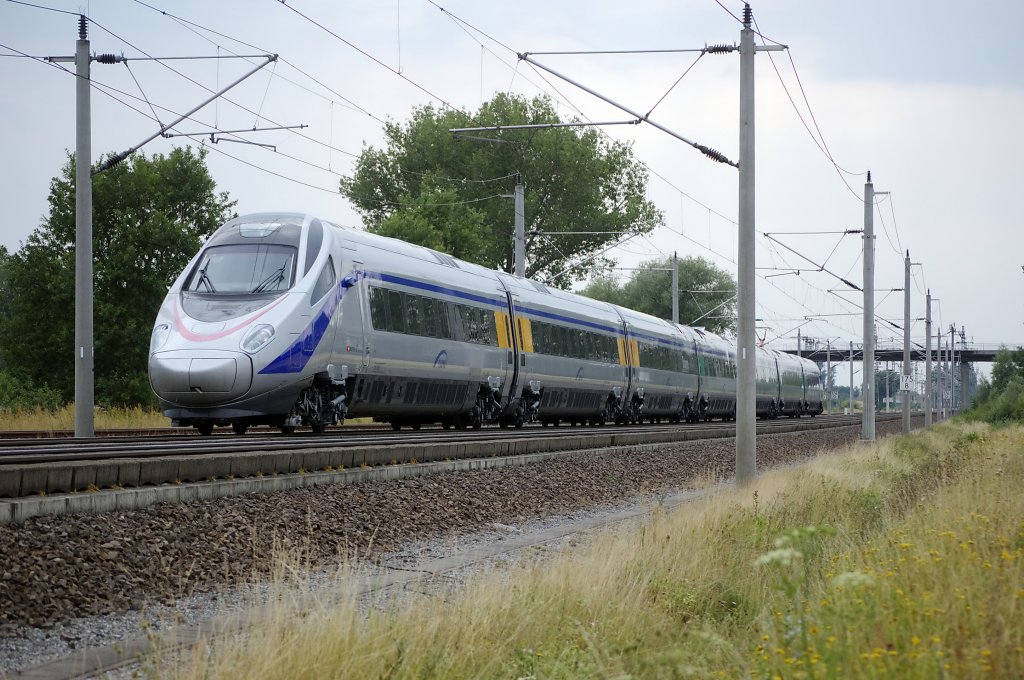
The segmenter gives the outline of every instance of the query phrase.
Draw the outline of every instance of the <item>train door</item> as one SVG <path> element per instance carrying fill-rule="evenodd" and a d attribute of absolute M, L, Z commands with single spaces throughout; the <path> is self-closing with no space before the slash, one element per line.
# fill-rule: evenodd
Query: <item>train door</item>
<path fill-rule="evenodd" d="M 515 307 L 518 296 L 512 292 L 506 291 L 507 306 L 506 327 L 505 331 L 507 340 L 506 355 L 507 366 L 511 367 L 511 378 L 507 380 L 509 387 L 507 394 L 508 401 L 507 405 L 514 404 L 516 395 L 520 392 L 520 369 L 521 363 L 525 367 L 525 353 L 521 351 L 521 341 L 515 311 Z M 506 376 L 509 373 L 506 368 Z"/>
<path fill-rule="evenodd" d="M 638 385 L 638 374 L 639 358 L 638 354 L 639 350 L 637 341 L 632 338 L 628 324 L 624 320 L 619 327 L 623 337 L 623 357 L 625 365 L 626 381 L 626 389 L 624 395 L 624 400 L 627 406 L 629 401 L 633 397 L 634 391 Z"/>
<path fill-rule="evenodd" d="M 359 276 L 363 271 L 363 261 L 353 260 L 351 269 L 353 280 L 349 293 L 355 295 L 360 317 L 357 331 L 353 327 L 352 332 L 357 334 L 357 339 L 361 348 L 359 363 L 363 369 L 368 368 L 371 363 L 372 351 L 368 326 L 371 318 L 366 284 L 359 285 Z"/>

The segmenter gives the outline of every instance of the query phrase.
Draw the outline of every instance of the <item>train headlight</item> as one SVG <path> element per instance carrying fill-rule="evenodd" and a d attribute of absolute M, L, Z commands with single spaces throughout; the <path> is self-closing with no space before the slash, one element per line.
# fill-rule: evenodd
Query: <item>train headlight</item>
<path fill-rule="evenodd" d="M 274 337 L 275 331 L 273 326 L 265 324 L 260 324 L 250 329 L 246 334 L 240 344 L 240 348 L 249 353 L 256 353 L 266 345 Z"/>
<path fill-rule="evenodd" d="M 165 343 L 170 333 L 169 324 L 159 324 L 155 326 L 151 336 L 150 351 L 151 354 L 160 349 Z"/>

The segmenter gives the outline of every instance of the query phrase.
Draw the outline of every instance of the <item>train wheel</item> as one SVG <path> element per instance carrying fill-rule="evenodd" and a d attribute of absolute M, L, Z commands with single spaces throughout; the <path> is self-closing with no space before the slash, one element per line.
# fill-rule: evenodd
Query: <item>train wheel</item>
<path fill-rule="evenodd" d="M 207 436 L 212 435 L 213 430 L 214 426 L 211 422 L 201 422 L 195 426 L 198 431 L 200 435 Z"/>
<path fill-rule="evenodd" d="M 326 423 L 322 422 L 315 422 L 311 424 L 311 429 L 314 434 L 323 434 L 326 430 Z"/>
<path fill-rule="evenodd" d="M 411 425 L 412 429 L 415 431 L 417 431 L 421 429 L 421 423 L 416 422 Z"/>
<path fill-rule="evenodd" d="M 291 425 L 281 425 L 279 428 L 281 433 L 285 435 L 292 435 L 295 431 L 295 426 Z"/>
<path fill-rule="evenodd" d="M 548 428 L 549 422 L 546 420 L 541 420 L 540 423 L 541 426 L 546 428 L 547 426 Z"/>
<path fill-rule="evenodd" d="M 555 420 L 551 421 L 551 425 L 554 427 L 559 427 L 560 423 L 560 420 L 558 419 L 553 419 Z"/>
<path fill-rule="evenodd" d="M 398 431 L 402 429 L 402 424 L 394 421 L 390 423 L 391 427 L 394 431 Z"/>
<path fill-rule="evenodd" d="M 248 427 L 248 423 L 238 422 L 233 422 L 231 426 L 233 431 L 236 435 L 244 435 L 247 431 Z"/>
<path fill-rule="evenodd" d="M 448 430 L 452 427 L 452 423 L 450 419 L 446 418 L 442 418 L 441 422 L 441 426 L 443 430 Z"/>

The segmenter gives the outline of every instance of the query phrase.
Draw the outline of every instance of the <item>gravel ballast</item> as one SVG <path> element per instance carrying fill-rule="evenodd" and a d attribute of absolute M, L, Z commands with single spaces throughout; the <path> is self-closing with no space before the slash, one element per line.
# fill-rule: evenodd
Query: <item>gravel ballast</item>
<path fill-rule="evenodd" d="M 467 534 L 500 525 L 511 525 L 619 505 L 641 497 L 687 488 L 696 477 L 728 477 L 734 472 L 735 444 L 732 438 L 678 443 L 653 451 L 586 452 L 522 466 L 453 473 L 355 486 L 329 486 L 85 516 L 39 517 L 17 525 L 0 525 L 0 673 L 84 646 L 110 643 L 112 634 L 97 629 L 121 617 L 131 625 L 119 635 L 139 635 L 140 610 L 154 611 L 189 597 L 261 578 L 271 570 L 275 552 L 297 549 L 313 564 L 334 564 L 343 556 L 374 560 L 397 552 L 415 542 Z M 763 469 L 797 462 L 817 453 L 858 442 L 860 425 L 758 437 L 758 468 Z M 900 432 L 900 421 L 878 422 L 878 437 Z"/>

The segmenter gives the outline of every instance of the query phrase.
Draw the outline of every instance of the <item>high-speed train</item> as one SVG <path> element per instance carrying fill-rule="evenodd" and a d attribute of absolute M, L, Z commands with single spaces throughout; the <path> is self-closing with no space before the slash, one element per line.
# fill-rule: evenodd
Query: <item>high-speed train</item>
<path fill-rule="evenodd" d="M 240 435 L 252 424 L 272 425 L 287 433 L 302 424 L 318 432 L 349 417 L 370 417 L 398 428 L 440 422 L 444 428 L 479 427 L 487 422 L 519 427 L 534 420 L 546 425 L 693 421 L 735 417 L 736 371 L 735 346 L 718 336 L 466 262 L 431 249 L 337 225 L 304 213 L 264 213 L 238 217 L 218 228 L 171 286 L 155 321 L 149 356 L 149 378 L 166 417 L 208 435 L 215 426 L 230 426 Z M 757 349 L 757 412 L 760 417 L 814 415 L 823 412 L 819 368 L 811 361 L 766 349 Z"/>

